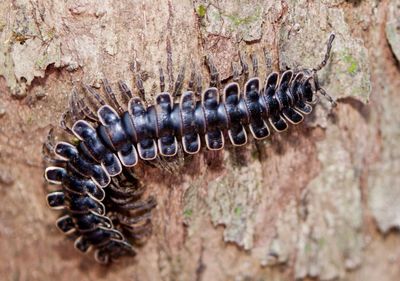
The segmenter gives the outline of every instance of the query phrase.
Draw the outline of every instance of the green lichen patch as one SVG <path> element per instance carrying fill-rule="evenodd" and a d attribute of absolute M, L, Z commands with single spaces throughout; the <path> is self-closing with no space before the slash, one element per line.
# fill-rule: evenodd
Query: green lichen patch
<path fill-rule="evenodd" d="M 227 173 L 224 177 L 220 177 L 213 181 L 209 182 L 208 189 L 208 198 L 207 202 L 209 206 L 209 211 L 214 225 L 224 225 L 224 240 L 228 242 L 232 242 L 246 249 L 251 249 L 253 245 L 255 222 L 255 214 L 258 207 L 262 187 L 261 180 L 261 166 L 259 161 L 253 161 L 246 166 L 233 168 L 228 168 Z M 227 157 L 227 162 L 231 161 Z"/>
<path fill-rule="evenodd" d="M 39 56 L 35 62 L 35 66 L 40 69 L 42 69 L 46 67 L 47 65 L 48 58 L 46 53 L 44 53 L 40 58 Z"/>
<path fill-rule="evenodd" d="M 193 210 L 191 209 L 188 209 L 184 210 L 183 214 L 185 218 L 190 218 L 193 214 Z"/>
<path fill-rule="evenodd" d="M 29 116 L 26 121 L 26 122 L 28 125 L 32 125 L 34 122 L 34 117 L 33 116 Z"/>
<path fill-rule="evenodd" d="M 225 15 L 233 25 L 233 26 L 237 27 L 245 25 L 248 25 L 257 21 L 260 15 L 260 10 L 259 10 L 257 11 L 256 11 L 255 15 L 251 15 L 243 17 L 242 18 L 239 14 L 235 14 Z"/>
<path fill-rule="evenodd" d="M 207 8 L 203 5 L 202 4 L 200 5 L 196 8 L 196 12 L 198 16 L 202 18 L 205 17 L 205 16 L 207 12 Z"/>
<path fill-rule="evenodd" d="M 284 29 L 280 30 L 280 61 L 288 63 L 292 66 L 303 67 L 312 67 L 319 64 L 324 56 L 326 51 L 326 43 L 330 33 L 334 32 L 336 36 L 332 47 L 331 58 L 326 66 L 319 73 L 319 79 L 324 88 L 337 99 L 348 97 L 354 98 L 364 103 L 368 102 L 371 92 L 370 63 L 367 49 L 362 38 L 355 36 L 351 33 L 343 10 L 339 8 L 330 8 L 324 7 L 307 15 L 310 20 L 308 23 L 304 23 L 304 16 L 301 9 L 307 9 L 307 5 L 300 7 L 295 0 L 288 2 L 294 6 L 289 5 L 289 11 L 291 17 Z M 298 32 L 292 32 L 296 25 Z M 312 32 L 313 36 L 309 37 Z M 292 8 L 296 5 L 296 9 Z M 320 19 L 327 19 L 323 21 Z M 316 28 L 318 26 L 323 28 Z"/>
<path fill-rule="evenodd" d="M 241 206 L 237 206 L 236 208 L 235 206 L 234 213 L 237 217 L 240 217 L 243 211 L 243 208 Z"/>
<path fill-rule="evenodd" d="M 347 72 L 351 75 L 355 75 L 357 73 L 358 69 L 358 65 L 357 61 L 353 56 L 349 54 L 345 54 L 343 57 L 343 61 L 347 64 Z"/>
<path fill-rule="evenodd" d="M 198 16 L 204 18 L 207 14 L 207 18 L 204 24 L 207 33 L 213 34 L 225 37 L 236 38 L 238 40 L 242 39 L 245 41 L 253 41 L 261 39 L 261 28 L 263 21 L 264 7 L 260 5 L 257 1 L 250 1 L 237 6 L 232 4 L 230 1 L 223 1 L 216 5 L 210 5 L 206 7 L 202 5 L 197 6 L 195 9 Z"/>

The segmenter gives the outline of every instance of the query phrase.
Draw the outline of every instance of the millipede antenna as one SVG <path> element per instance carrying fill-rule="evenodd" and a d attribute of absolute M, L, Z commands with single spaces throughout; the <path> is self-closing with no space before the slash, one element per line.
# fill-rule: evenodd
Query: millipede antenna
<path fill-rule="evenodd" d="M 330 57 L 330 55 L 334 39 L 335 39 L 335 35 L 336 34 L 332 33 L 329 38 L 327 45 L 327 48 L 324 59 L 318 66 L 313 69 L 313 71 L 317 72 L 321 70 L 321 69 L 325 67 Z"/>

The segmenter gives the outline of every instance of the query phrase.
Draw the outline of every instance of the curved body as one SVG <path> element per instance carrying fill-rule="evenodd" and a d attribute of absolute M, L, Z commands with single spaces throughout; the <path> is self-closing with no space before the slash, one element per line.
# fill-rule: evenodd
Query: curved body
<path fill-rule="evenodd" d="M 62 189 L 48 194 L 47 201 L 51 208 L 65 211 L 55 224 L 63 233 L 75 236 L 75 248 L 85 253 L 94 247 L 96 260 L 101 263 L 107 263 L 121 256 L 135 254 L 134 246 L 142 243 L 143 239 L 151 233 L 151 211 L 157 204 L 153 197 L 142 199 L 144 189 L 133 173 L 133 167 L 140 161 L 151 161 L 159 156 L 172 157 L 176 155 L 181 144 L 183 151 L 188 154 L 197 154 L 203 146 L 210 150 L 219 150 L 223 148 L 227 139 L 234 146 L 246 145 L 249 135 L 258 140 L 266 139 L 271 133 L 271 128 L 278 132 L 286 131 L 289 124 L 298 124 L 304 120 L 304 115 L 311 113 L 313 104 L 317 101 L 315 93 L 319 92 L 335 103 L 319 85 L 317 73 L 327 62 L 334 37 L 332 33 L 328 42 L 327 52 L 322 63 L 315 68 L 296 71 L 288 70 L 282 73 L 273 72 L 267 77 L 263 86 L 258 77 L 247 79 L 242 91 L 238 83 L 229 83 L 221 92 L 215 86 L 218 79 L 218 72 L 213 64 L 209 65 L 211 77 L 210 86 L 198 97 L 193 91 L 186 91 L 180 96 L 179 101 L 174 102 L 174 97 L 180 90 L 183 80 L 183 73 L 179 74 L 174 95 L 164 91 L 164 77 L 160 69 L 160 83 L 161 93 L 157 95 L 153 105 L 146 106 L 140 97 L 134 97 L 124 82 L 119 83 L 122 94 L 129 99 L 126 111 L 119 104 L 107 80 L 103 81 L 104 90 L 109 100 L 114 106 L 105 102 L 93 88 L 86 86 L 86 91 L 97 100 L 99 107 L 94 114 L 82 100 L 77 100 L 75 91 L 71 96 L 70 106 L 64 116 L 69 114 L 73 121 L 73 126 L 69 129 L 64 119 L 61 123 L 63 128 L 79 140 L 75 145 L 64 141 L 52 145 L 49 140 L 45 147 L 53 154 L 47 160 L 56 165 L 46 168 L 45 177 L 49 183 L 60 185 Z M 143 98 L 144 90 L 140 78 L 137 82 L 139 93 Z M 257 74 L 258 64 L 253 59 L 253 72 Z M 248 74 L 248 67 L 241 60 L 244 72 Z"/>
<path fill-rule="evenodd" d="M 179 102 L 174 103 L 172 95 L 164 91 L 157 96 L 155 104 L 146 107 L 140 98 L 132 97 L 129 102 L 127 111 L 119 113 L 111 105 L 103 104 L 97 111 L 98 124 L 91 124 L 89 120 L 79 119 L 73 125 L 71 131 L 80 141 L 76 146 L 65 142 L 59 142 L 55 145 L 54 152 L 58 160 L 65 162 L 63 167 L 48 167 L 44 175 L 49 183 L 62 185 L 62 190 L 50 193 L 47 198 L 50 208 L 66 210 L 66 214 L 57 221 L 57 226 L 63 233 L 76 235 L 75 247 L 85 253 L 91 248 L 95 248 L 95 259 L 103 264 L 120 256 L 135 253 L 133 246 L 124 234 L 127 225 L 129 234 L 134 233 L 133 240 L 140 239 L 140 231 L 149 231 L 149 220 L 151 209 L 156 206 L 153 197 L 146 201 L 139 200 L 144 190 L 134 187 L 128 191 L 113 183 L 113 179 L 124 173 L 126 178 L 129 170 L 141 160 L 147 161 L 155 159 L 158 155 L 169 157 L 176 155 L 181 141 L 184 152 L 188 154 L 198 153 L 203 145 L 211 150 L 221 150 L 224 146 L 226 137 L 235 146 L 246 145 L 248 138 L 248 132 L 257 140 L 267 138 L 270 134 L 271 127 L 278 132 L 286 130 L 289 123 L 298 125 L 303 119 L 303 115 L 312 112 L 313 94 L 309 75 L 301 71 L 296 73 L 290 70 L 280 75 L 275 72 L 269 75 L 263 88 L 259 78 L 252 78 L 247 81 L 242 92 L 238 83 L 230 83 L 223 90 L 222 99 L 217 88 L 211 87 L 206 89 L 199 100 L 193 92 L 187 90 L 180 98 Z M 117 220 L 116 227 L 103 201 L 108 200 L 120 209 L 127 209 L 125 220 L 131 221 L 124 224 L 124 219 Z M 106 198 L 105 188 L 109 189 L 110 196 Z"/>

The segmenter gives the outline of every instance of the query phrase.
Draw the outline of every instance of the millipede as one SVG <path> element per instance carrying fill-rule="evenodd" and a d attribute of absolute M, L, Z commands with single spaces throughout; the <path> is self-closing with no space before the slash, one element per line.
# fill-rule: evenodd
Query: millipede
<path fill-rule="evenodd" d="M 57 228 L 74 239 L 74 247 L 85 254 L 93 248 L 95 260 L 106 265 L 122 256 L 135 255 L 137 246 L 142 244 L 152 232 L 151 216 L 157 202 L 151 195 L 143 199 L 145 188 L 132 169 L 139 161 L 150 162 L 160 157 L 164 158 L 173 157 L 181 150 L 186 154 L 197 154 L 203 146 L 210 150 L 222 150 L 228 138 L 233 146 L 242 146 L 248 142 L 248 134 L 257 140 L 266 139 L 271 133 L 270 127 L 277 132 L 284 132 L 290 124 L 300 124 L 319 100 L 318 94 L 324 95 L 334 106 L 335 102 L 319 84 L 317 73 L 327 64 L 335 35 L 331 34 L 328 41 L 325 56 L 322 62 L 314 68 L 292 69 L 276 72 L 272 71 L 266 78 L 263 87 L 258 76 L 258 60 L 252 55 L 252 78 L 246 60 L 240 55 L 241 72 L 232 65 L 232 82 L 226 83 L 222 91 L 218 71 L 210 58 L 205 60 L 210 73 L 209 85 L 203 92 L 201 77 L 193 67 L 187 89 L 183 92 L 184 68 L 179 71 L 172 93 L 166 92 L 163 71 L 160 67 L 160 93 L 156 95 L 155 103 L 148 105 L 145 101 L 145 92 L 140 74 L 135 75 L 137 95 L 132 92 L 125 82 L 119 81 L 121 99 L 117 98 L 106 78 L 101 81 L 105 94 L 100 94 L 91 86 L 83 85 L 86 95 L 81 97 L 75 87 L 70 96 L 68 108 L 62 116 L 60 126 L 70 137 L 71 141 L 55 141 L 53 129 L 49 133 L 43 146 L 44 158 L 51 166 L 47 167 L 44 174 L 47 182 L 60 186 L 59 190 L 48 193 L 47 202 L 52 209 L 63 210 L 56 224 Z M 245 82 L 242 93 L 238 80 L 242 74 Z M 127 101 L 126 108 L 119 103 L 122 98 Z"/>

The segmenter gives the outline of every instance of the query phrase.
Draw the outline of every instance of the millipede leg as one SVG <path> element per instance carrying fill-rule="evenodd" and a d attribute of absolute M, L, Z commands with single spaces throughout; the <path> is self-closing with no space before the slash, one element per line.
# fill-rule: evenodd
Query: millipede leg
<path fill-rule="evenodd" d="M 131 177 L 130 176 L 129 182 L 124 182 L 126 181 L 121 182 L 114 178 L 113 177 L 112 182 L 109 186 L 110 199 L 115 203 L 118 205 L 123 205 L 128 203 L 132 201 L 132 200 L 136 200 L 142 196 L 145 190 L 143 185 L 139 184 L 138 184 L 137 180 Z"/>
<path fill-rule="evenodd" d="M 89 107 L 85 104 L 84 99 L 85 98 L 79 99 L 78 98 L 78 93 L 74 90 L 71 96 L 70 101 L 70 107 L 72 116 L 78 117 L 76 118 L 79 119 L 87 119 L 91 121 L 96 122 L 98 121 L 97 115 L 93 113 Z"/>
<path fill-rule="evenodd" d="M 244 75 L 244 80 L 247 81 L 249 77 L 249 69 L 248 65 L 245 60 L 242 53 L 240 52 L 239 51 L 239 56 L 241 65 L 242 67 L 242 71 Z"/>
<path fill-rule="evenodd" d="M 49 152 L 45 149 L 45 145 L 44 144 L 42 148 L 42 152 L 43 160 L 47 163 L 48 163 L 52 165 L 56 165 L 57 166 L 65 163 L 65 161 L 60 159 L 56 159 L 49 155 Z"/>
<path fill-rule="evenodd" d="M 151 212 L 148 212 L 140 216 L 133 217 L 118 213 L 113 214 L 112 220 L 117 220 L 119 224 L 131 225 L 138 224 L 136 223 L 142 222 L 151 218 Z"/>
<path fill-rule="evenodd" d="M 68 116 L 70 119 L 72 123 L 73 124 L 79 120 L 81 119 L 77 112 L 75 112 L 77 109 L 74 104 L 75 109 L 74 107 L 74 111 L 70 110 Z"/>
<path fill-rule="evenodd" d="M 54 150 L 54 141 L 55 143 L 54 135 L 53 131 L 54 131 L 52 127 L 49 131 L 44 144 L 48 150 L 48 151 L 53 152 Z"/>
<path fill-rule="evenodd" d="M 213 87 L 218 87 L 219 83 L 219 74 L 217 69 L 215 65 L 210 56 L 207 56 L 206 59 L 206 63 L 209 69 L 210 73 L 210 86 Z"/>
<path fill-rule="evenodd" d="M 198 72 L 196 76 L 196 93 L 197 95 L 201 95 L 202 91 L 202 76 L 200 72 Z"/>
<path fill-rule="evenodd" d="M 122 209 L 129 210 L 133 212 L 138 213 L 144 212 L 150 210 L 155 207 L 157 203 L 154 197 L 149 197 L 144 201 L 134 202 L 119 206 Z"/>
<path fill-rule="evenodd" d="M 193 62 L 191 62 L 191 67 L 190 78 L 188 84 L 188 89 L 189 91 L 193 91 L 194 89 L 194 85 L 195 81 L 196 71 L 195 66 Z"/>
<path fill-rule="evenodd" d="M 53 128 L 49 130 L 49 131 L 45 141 L 42 146 L 42 154 L 44 161 L 53 165 L 60 165 L 65 163 L 65 161 L 60 159 L 55 158 L 54 152 L 55 142 L 53 131 Z"/>
<path fill-rule="evenodd" d="M 131 65 L 131 71 L 133 71 L 134 72 L 135 84 L 139 92 L 139 95 L 142 100 L 142 101 L 146 103 L 145 95 L 145 91 L 142 78 L 140 72 L 140 65 L 138 61 L 136 61 L 132 64 Z"/>
<path fill-rule="evenodd" d="M 84 100 L 85 99 L 82 99 L 77 102 L 79 111 L 83 113 L 83 114 L 86 118 L 87 119 L 94 122 L 98 122 L 98 118 L 96 114 L 87 106 Z"/>
<path fill-rule="evenodd" d="M 68 125 L 68 120 L 67 120 L 70 114 L 68 109 L 67 111 L 64 112 L 61 117 L 60 122 L 60 127 L 69 134 L 72 135 L 74 135 L 71 129 Z"/>
<path fill-rule="evenodd" d="M 115 184 L 110 185 L 110 197 L 111 199 L 120 200 L 125 200 L 127 203 L 132 197 L 133 199 L 138 198 L 143 195 L 144 191 L 144 187 L 140 186 L 135 188 L 129 187 L 131 188 L 124 188 L 124 189 L 120 186 L 114 183 Z M 122 198 L 126 198 L 129 200 L 124 199 Z M 125 202 L 121 203 L 124 204 L 124 203 Z"/>
<path fill-rule="evenodd" d="M 121 80 L 120 79 L 118 83 L 119 85 L 120 91 L 121 91 L 126 100 L 130 100 L 133 96 L 131 91 L 125 82 Z"/>
<path fill-rule="evenodd" d="M 126 205 L 130 203 L 134 200 L 136 200 L 142 196 L 144 192 L 144 190 L 138 190 L 137 189 L 136 194 L 132 194 L 132 192 L 126 194 L 127 198 L 118 198 L 114 196 L 110 195 L 110 200 L 114 203 L 121 206 Z M 122 193 L 124 192 L 122 192 L 117 195 L 117 196 Z"/>
<path fill-rule="evenodd" d="M 141 227 L 140 229 L 136 228 L 134 229 L 124 228 L 125 232 L 129 236 L 134 240 L 136 245 L 140 245 L 144 243 L 151 234 L 152 232 L 152 225 L 149 221 L 149 223 Z"/>
<path fill-rule="evenodd" d="M 74 89 L 71 94 L 69 100 L 69 107 L 71 114 L 71 116 L 73 116 L 79 119 L 83 118 L 84 116 L 82 112 L 79 108 L 78 103 L 78 94 L 76 90 Z"/>
<path fill-rule="evenodd" d="M 252 63 L 253 77 L 258 77 L 258 60 L 256 55 L 254 54 L 251 55 Z"/>
<path fill-rule="evenodd" d="M 102 106 L 106 104 L 106 103 L 98 93 L 89 85 L 84 85 L 83 87 L 88 94 L 95 98 L 95 99 L 101 107 Z"/>
<path fill-rule="evenodd" d="M 139 225 L 122 225 L 123 228 L 128 231 L 130 235 L 134 236 L 138 236 L 141 237 L 146 236 L 151 233 L 152 229 L 151 221 L 152 220 L 148 219 L 144 221 Z"/>
<path fill-rule="evenodd" d="M 139 91 L 140 97 L 143 101 L 144 102 L 146 102 L 145 97 L 145 92 L 144 88 L 143 81 L 140 74 L 137 74 L 136 77 L 136 87 L 137 87 Z"/>
<path fill-rule="evenodd" d="M 331 106 L 336 106 L 337 104 L 335 100 L 328 94 L 324 88 L 320 87 L 319 86 L 318 91 L 333 105 Z"/>
<path fill-rule="evenodd" d="M 119 257 L 127 255 L 131 256 L 135 256 L 136 254 L 135 250 L 134 250 L 130 244 L 125 241 L 110 239 L 107 244 L 95 250 L 95 260 L 100 263 L 103 264 L 107 264 L 111 262 L 116 261 Z"/>
<path fill-rule="evenodd" d="M 267 53 L 268 53 L 267 49 L 265 48 L 263 48 L 263 49 L 265 64 L 267 72 L 270 72 L 272 69 L 272 61 L 270 57 L 269 57 Z"/>
<path fill-rule="evenodd" d="M 321 87 L 320 86 L 318 81 L 317 72 L 320 70 L 325 67 L 330 57 L 330 55 L 334 39 L 335 39 L 335 35 L 336 34 L 332 33 L 329 38 L 327 45 L 327 49 L 323 60 L 318 66 L 312 69 L 313 74 L 313 78 L 317 92 L 319 92 L 326 98 L 327 98 L 330 103 L 334 106 L 336 106 L 336 103 L 332 97 L 326 92 L 326 90 Z"/>
<path fill-rule="evenodd" d="M 124 169 L 123 173 L 122 174 L 128 182 L 136 186 L 139 182 L 139 179 L 137 175 L 135 174 L 133 169 Z"/>
<path fill-rule="evenodd" d="M 175 97 L 182 94 L 181 93 L 181 92 L 183 84 L 185 71 L 185 65 L 183 65 L 180 69 L 179 73 L 176 80 L 173 93 L 173 97 Z"/>
<path fill-rule="evenodd" d="M 235 63 L 233 61 L 231 64 L 233 79 L 234 82 L 238 82 L 239 80 L 239 73 L 238 68 L 237 68 Z"/>
<path fill-rule="evenodd" d="M 110 85 L 109 84 L 107 79 L 102 79 L 103 88 L 107 95 L 109 97 L 116 107 L 119 113 L 121 114 L 124 112 L 117 99 Z"/>
<path fill-rule="evenodd" d="M 163 71 L 163 69 L 160 65 L 159 67 L 159 78 L 160 82 L 159 87 L 160 85 L 160 91 L 163 92 L 165 91 L 165 77 Z"/>

